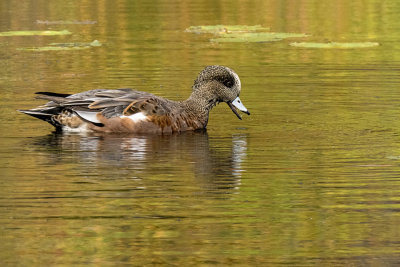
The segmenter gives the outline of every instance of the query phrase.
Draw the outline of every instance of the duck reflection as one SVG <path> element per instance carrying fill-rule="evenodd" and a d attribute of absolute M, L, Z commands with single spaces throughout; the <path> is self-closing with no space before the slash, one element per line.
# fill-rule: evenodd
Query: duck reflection
<path fill-rule="evenodd" d="M 209 138 L 206 131 L 184 133 L 177 135 L 166 135 L 162 136 L 156 135 L 106 135 L 92 134 L 88 135 L 74 134 L 52 134 L 35 139 L 35 147 L 46 152 L 46 165 L 61 165 L 67 163 L 74 163 L 84 173 L 99 173 L 103 175 L 111 175 L 115 178 L 131 176 L 135 177 L 160 176 L 170 177 L 170 179 L 194 177 L 196 183 L 210 189 L 239 189 L 243 170 L 242 163 L 246 156 L 247 148 L 247 135 L 235 135 L 223 138 Z"/>

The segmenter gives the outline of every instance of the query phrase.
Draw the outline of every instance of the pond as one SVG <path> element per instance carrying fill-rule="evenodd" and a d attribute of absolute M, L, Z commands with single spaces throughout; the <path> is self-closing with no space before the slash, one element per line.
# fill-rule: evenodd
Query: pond
<path fill-rule="evenodd" d="M 6 266 L 90 265 L 95 266 L 126 265 L 139 266 L 148 265 L 205 266 L 209 265 L 266 266 L 285 265 L 308 266 L 394 266 L 400 262 L 400 89 L 400 1 L 275 1 L 122 1 L 25 1 L 0 1 L 0 162 L 0 261 Z M 34 107 L 45 102 L 34 98 L 34 92 L 76 93 L 96 88 L 133 88 L 176 100 L 187 99 L 197 75 L 206 65 L 226 65 L 238 73 L 242 86 L 240 98 L 252 114 L 239 120 L 224 103 L 212 109 L 207 131 L 172 135 L 142 135 L 56 134 L 50 125 L 15 111 Z M 190 31 L 190 26 L 225 25 L 219 32 Z M 248 25 L 244 32 L 238 33 L 228 25 Z M 257 39 L 248 37 L 256 27 Z M 274 39 L 261 39 L 273 32 Z"/>

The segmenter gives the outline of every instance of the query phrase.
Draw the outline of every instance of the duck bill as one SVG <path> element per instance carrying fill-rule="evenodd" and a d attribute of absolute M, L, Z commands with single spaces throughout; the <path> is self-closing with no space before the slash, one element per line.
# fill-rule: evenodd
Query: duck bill
<path fill-rule="evenodd" d="M 242 118 L 238 112 L 237 110 L 241 110 L 239 111 L 246 113 L 248 115 L 250 115 L 250 113 L 247 109 L 242 103 L 239 97 L 237 97 L 234 101 L 230 102 L 227 102 L 228 105 L 236 116 L 241 120 L 242 120 Z"/>

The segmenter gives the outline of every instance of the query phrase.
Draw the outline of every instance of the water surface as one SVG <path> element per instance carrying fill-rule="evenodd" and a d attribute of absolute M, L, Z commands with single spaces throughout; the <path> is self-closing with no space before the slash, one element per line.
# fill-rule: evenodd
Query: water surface
<path fill-rule="evenodd" d="M 253 1 L 194 3 L 162 1 L 88 1 L 74 2 L 0 1 L 0 31 L 33 30 L 69 30 L 72 35 L 52 36 L 0 37 L 0 261 L 7 266 L 87 265 L 99 266 L 118 265 L 197 265 L 396 266 L 400 261 L 400 134 L 399 112 L 400 86 L 400 23 L 398 19 L 400 4 L 394 1 L 277 1 Z M 222 104 L 213 109 L 207 131 L 166 136 L 54 134 L 50 125 L 17 112 L 17 108 L 30 108 L 44 102 L 32 99 L 36 90 L 74 93 L 95 88 L 116 88 L 131 87 L 177 100 L 186 98 L 197 75 L 205 65 L 226 64 L 238 73 L 242 82 L 241 99 L 252 114 L 239 121 L 226 105 Z M 190 25 L 238 25 L 261 25 L 277 32 L 306 33 L 307 38 L 261 43 L 209 43 L 210 36 L 185 32 Z M 379 42 L 379 47 L 357 49 L 315 49 L 291 47 L 293 41 L 326 42 Z M 97 39 L 103 46 L 71 51 L 23 51 L 18 48 L 46 46 L 51 43 L 89 43 Z"/>

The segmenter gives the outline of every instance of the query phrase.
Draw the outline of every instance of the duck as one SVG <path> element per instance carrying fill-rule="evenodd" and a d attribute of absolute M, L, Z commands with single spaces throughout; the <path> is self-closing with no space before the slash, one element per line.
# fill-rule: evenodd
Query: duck
<path fill-rule="evenodd" d="M 239 119 L 243 119 L 238 111 L 251 115 L 240 99 L 241 83 L 238 75 L 230 68 L 218 65 L 212 65 L 204 68 L 195 79 L 190 96 L 184 101 L 173 101 L 147 92 L 139 91 L 130 88 L 114 89 L 95 89 L 74 94 L 69 94 L 50 92 L 36 92 L 37 98 L 49 101 L 45 104 L 31 109 L 22 109 L 18 111 L 47 122 L 55 127 L 56 132 L 86 132 L 109 133 L 133 133 L 144 134 L 148 133 L 167 134 L 206 129 L 211 109 L 221 102 L 225 102 Z"/>

